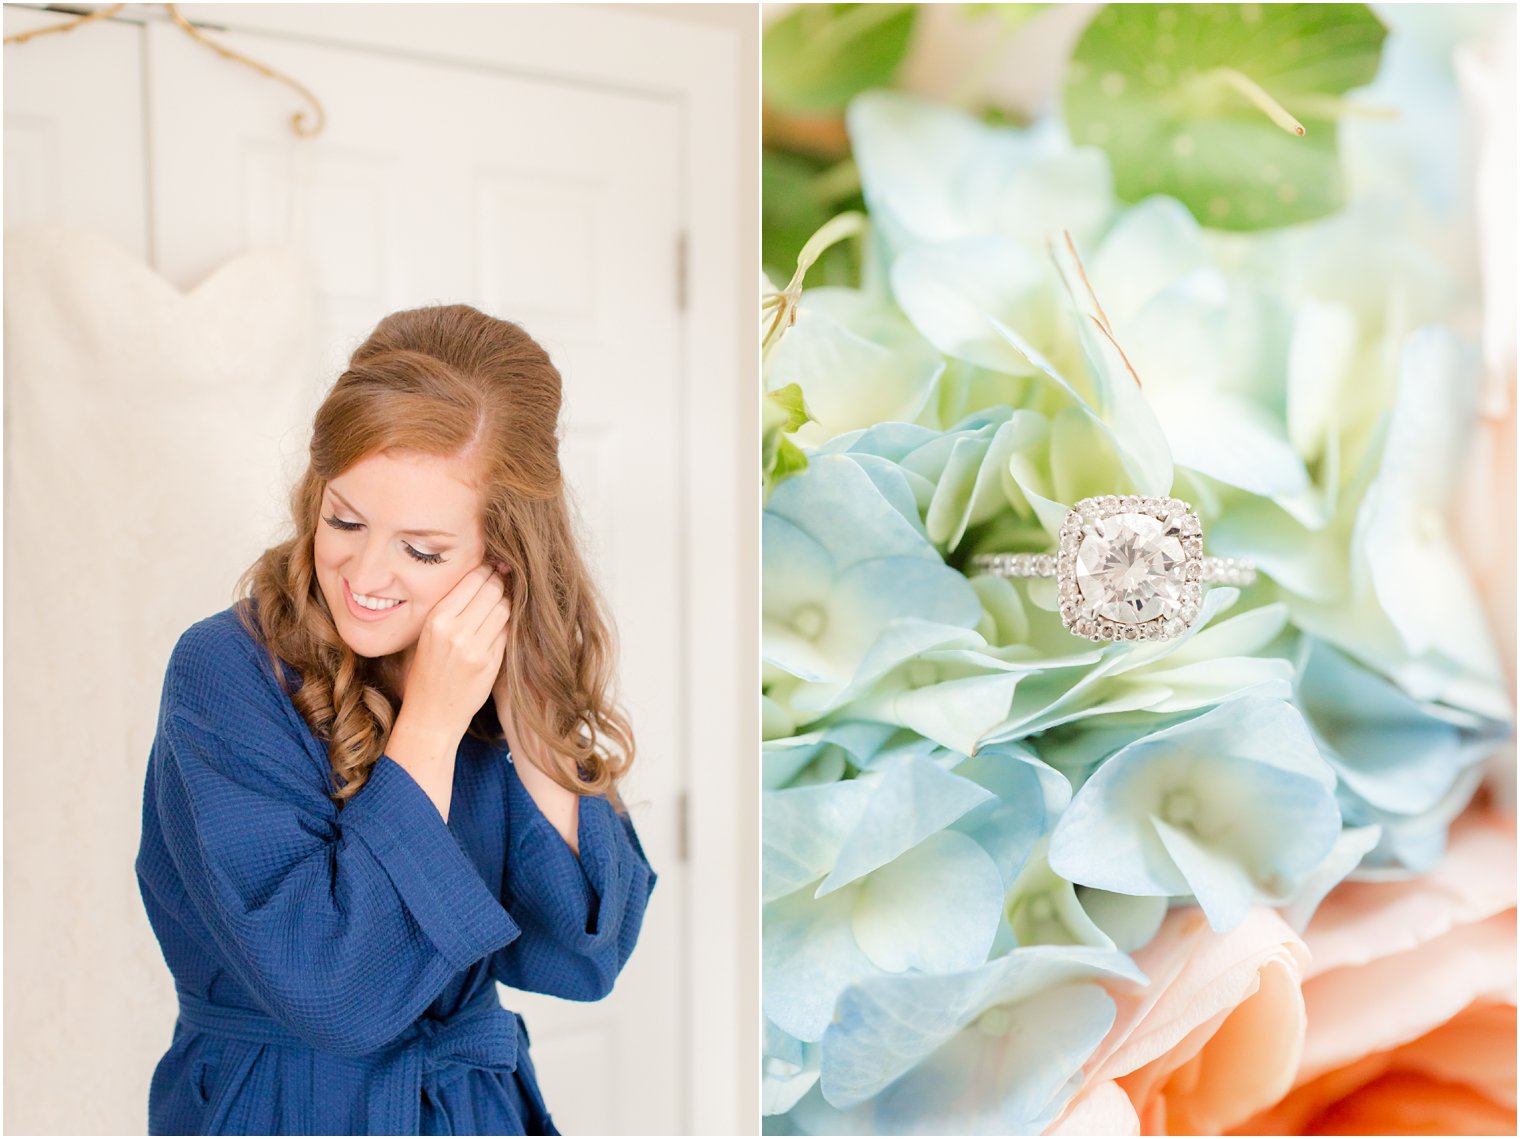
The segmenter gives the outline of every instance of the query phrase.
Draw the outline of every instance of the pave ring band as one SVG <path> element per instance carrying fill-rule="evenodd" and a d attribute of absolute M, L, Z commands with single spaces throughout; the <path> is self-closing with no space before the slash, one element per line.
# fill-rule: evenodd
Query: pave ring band
<path fill-rule="evenodd" d="M 973 561 L 983 571 L 1010 578 L 1052 578 L 1057 576 L 1057 557 L 1051 554 L 1021 554 L 978 555 Z M 1240 559 L 1204 556 L 1202 560 L 1202 584 L 1250 585 L 1255 581 L 1256 570 L 1250 562 Z"/>
<path fill-rule="evenodd" d="M 1056 577 L 1062 625 L 1075 635 L 1096 641 L 1169 639 L 1186 631 L 1198 617 L 1203 583 L 1249 586 L 1256 578 L 1256 568 L 1248 560 L 1203 556 L 1201 523 L 1190 505 L 1177 499 L 1130 496 L 1100 496 L 1081 500 L 1069 510 L 1061 527 L 1059 551 L 1053 554 L 982 554 L 971 559 L 978 570 L 1012 578 Z"/>

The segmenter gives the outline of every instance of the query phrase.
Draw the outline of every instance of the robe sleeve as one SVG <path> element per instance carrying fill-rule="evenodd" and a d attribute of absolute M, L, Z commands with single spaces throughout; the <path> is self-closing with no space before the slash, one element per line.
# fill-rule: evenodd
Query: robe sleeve
<path fill-rule="evenodd" d="M 507 765 L 507 804 L 509 833 L 502 900 L 521 930 L 521 936 L 492 957 L 492 975 L 510 987 L 581 1001 L 599 1000 L 610 992 L 637 939 L 651 889 L 657 878 L 646 858 L 631 822 L 604 796 L 581 796 L 578 805 L 579 858 L 540 810 L 510 761 Z"/>
<path fill-rule="evenodd" d="M 519 930 L 417 782 L 389 755 L 380 756 L 362 787 L 340 812 L 327 794 L 327 774 L 295 733 L 283 695 L 253 654 L 262 650 L 203 624 L 184 634 L 171 656 L 153 756 L 158 811 L 166 848 L 184 885 L 187 903 L 211 937 L 225 965 L 271 1015 L 318 1049 L 358 1056 L 381 1047 L 415 1021 L 458 972 L 516 938 Z"/>

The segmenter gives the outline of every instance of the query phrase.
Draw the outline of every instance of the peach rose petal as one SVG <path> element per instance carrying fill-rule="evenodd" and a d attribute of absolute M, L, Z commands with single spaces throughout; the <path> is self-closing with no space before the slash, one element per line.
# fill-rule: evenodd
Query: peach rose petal
<path fill-rule="evenodd" d="M 1394 882 L 1344 882 L 1335 889 L 1319 907 L 1305 935 L 1313 954 L 1305 975 L 1311 977 L 1345 966 L 1359 965 L 1417 946 L 1454 927 L 1489 917 L 1516 905 L 1516 842 L 1513 822 L 1491 812 L 1469 812 L 1452 824 L 1447 854 L 1433 871 L 1416 879 Z"/>
<path fill-rule="evenodd" d="M 1233 1135 L 1310 1135 L 1314 1121 L 1335 1104 L 1351 1095 L 1387 1070 L 1386 1058 L 1379 1056 L 1366 1058 L 1345 1068 L 1338 1069 L 1297 1088 L 1278 1103 L 1247 1120 L 1232 1130 Z"/>
<path fill-rule="evenodd" d="M 1085 1068 L 1088 1082 L 1057 1122 L 1058 1133 L 1103 1134 L 1098 1121 L 1121 1118 L 1110 1088 L 1116 1086 L 1126 1094 L 1143 1133 L 1217 1134 L 1278 1100 L 1291 1086 L 1300 1056 L 1306 1019 L 1299 981 L 1308 954 L 1299 938 L 1275 911 L 1257 907 L 1229 934 L 1214 934 L 1200 910 L 1190 907 L 1173 910 L 1152 942 L 1133 956 L 1152 983 L 1141 991 L 1112 991 L 1118 1009 L 1114 1026 Z"/>
<path fill-rule="evenodd" d="M 1409 881 L 1344 883 L 1325 900 L 1304 935 L 1312 953 L 1304 989 L 1310 1020 L 1299 1084 L 1365 1055 L 1405 1045 L 1447 1022 L 1477 1000 L 1515 1001 L 1516 838 L 1511 821 L 1489 811 L 1469 811 L 1452 826 L 1447 855 L 1433 872 Z"/>
<path fill-rule="evenodd" d="M 1176 1070 L 1150 1098 L 1149 1107 L 1160 1123 L 1160 1110 L 1164 1108 L 1167 1134 L 1217 1135 L 1241 1122 L 1262 1105 L 1282 1097 L 1291 1087 L 1305 1029 L 1305 1016 L 1296 964 L 1292 960 L 1268 959 L 1260 968 L 1259 987 L 1233 1010 L 1191 1061 Z M 1164 1067 L 1159 1061 L 1150 1068 Z"/>
<path fill-rule="evenodd" d="M 1466 1085 L 1445 1083 L 1418 1072 L 1389 1072 L 1338 1103 L 1312 1122 L 1312 1135 L 1514 1135 L 1516 1113 L 1502 1109 Z"/>
<path fill-rule="evenodd" d="M 1132 1136 L 1140 1134 L 1140 1122 L 1129 1096 L 1112 1080 L 1085 1087 L 1057 1123 L 1047 1131 L 1047 1135 L 1096 1136 Z"/>
<path fill-rule="evenodd" d="M 1446 1026 L 1403 1048 L 1374 1054 L 1309 1081 L 1272 1108 L 1248 1120 L 1236 1133 L 1246 1135 L 1339 1134 L 1512 1134 L 1517 1131 L 1514 1103 L 1515 1007 L 1483 1003 L 1463 1013 Z"/>
<path fill-rule="evenodd" d="M 1419 947 L 1357 967 L 1334 970 L 1304 984 L 1310 1029 L 1305 1043 L 1301 1079 L 1310 1079 L 1367 1054 L 1370 1049 L 1385 1049 L 1408 1043 L 1450 1020 L 1476 1000 L 1513 999 L 1515 980 L 1515 910 L 1509 910 L 1486 920 L 1453 929 Z"/>
<path fill-rule="evenodd" d="M 1484 1093 L 1513 1112 L 1516 1106 L 1516 1074 L 1515 1049 L 1517 1030 L 1517 1009 L 1513 1003 L 1478 1001 L 1448 1023 L 1399 1050 L 1400 1061 L 1447 1083 L 1465 1083 L 1482 1089 Z"/>
<path fill-rule="evenodd" d="M 1303 1064 L 1294 1089 L 1280 1103 L 1240 1124 L 1239 1134 L 1516 1134 L 1516 979 L 1515 839 L 1512 820 L 1475 808 L 1454 824 L 1447 858 L 1429 875 L 1403 882 L 1344 884 L 1328 897 L 1304 935 L 1314 956 L 1303 987 L 1308 1015 Z"/>

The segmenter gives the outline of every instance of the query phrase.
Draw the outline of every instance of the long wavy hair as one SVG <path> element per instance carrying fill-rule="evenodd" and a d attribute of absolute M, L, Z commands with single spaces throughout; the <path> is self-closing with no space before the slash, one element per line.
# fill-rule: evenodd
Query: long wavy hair
<path fill-rule="evenodd" d="M 239 620 L 267 648 L 280 683 L 316 736 L 327 744 L 338 806 L 356 794 L 385 748 L 400 705 L 398 657 L 361 658 L 341 639 L 315 574 L 314 539 L 326 483 L 375 453 L 405 452 L 466 460 L 482 498 L 485 563 L 506 562 L 510 616 L 502 670 L 516 729 L 542 744 L 548 775 L 580 795 L 607 794 L 620 806 L 615 786 L 634 759 L 633 730 L 611 695 L 616 648 L 612 629 L 577 547 L 558 458 L 561 377 L 545 351 L 522 328 L 463 304 L 402 310 L 385 317 L 356 351 L 315 415 L 308 468 L 290 494 L 294 536 L 264 551 L 235 586 Z M 468 733 L 487 740 L 504 739 L 489 700 L 472 720 Z M 300 674 L 301 686 L 292 693 L 280 660 Z"/>

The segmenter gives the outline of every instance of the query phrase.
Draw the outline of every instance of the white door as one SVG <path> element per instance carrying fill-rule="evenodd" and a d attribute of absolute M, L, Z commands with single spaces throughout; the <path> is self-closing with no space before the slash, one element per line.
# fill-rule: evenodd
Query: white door
<path fill-rule="evenodd" d="M 170 25 L 147 27 L 151 206 L 156 263 L 168 278 L 186 287 L 238 252 L 293 236 L 309 254 L 318 277 L 324 370 L 311 378 L 313 403 L 342 369 L 346 356 L 382 315 L 398 308 L 462 301 L 523 325 L 549 352 L 565 379 L 563 462 L 583 517 L 590 559 L 611 606 L 621 646 L 621 681 L 640 751 L 625 795 L 648 854 L 660 877 L 636 952 L 610 998 L 590 1005 L 502 990 L 503 1001 L 526 1015 L 548 1104 L 564 1132 L 653 1133 L 681 1130 L 681 1024 L 671 1013 L 681 982 L 682 877 L 678 830 L 679 621 L 678 354 L 681 125 L 678 107 L 660 98 L 243 33 L 221 35 L 220 41 L 311 86 L 326 107 L 327 127 L 316 140 L 296 140 L 287 126 L 290 94 L 252 73 L 239 74 Z M 186 95 L 215 89 L 215 100 Z"/>
<path fill-rule="evenodd" d="M 547 348 L 566 381 L 563 462 L 581 513 L 587 553 L 618 627 L 623 695 L 640 751 L 624 793 L 647 853 L 660 875 L 638 948 L 608 1000 L 578 1005 L 502 989 L 503 1003 L 525 1013 L 549 1107 L 565 1133 L 668 1133 L 684 1131 L 690 1102 L 686 880 L 678 809 L 683 799 L 684 601 L 681 453 L 682 332 L 677 257 L 684 220 L 682 102 L 570 78 L 565 38 L 549 36 L 534 71 L 429 62 L 419 55 L 242 32 L 220 32 L 217 40 L 302 81 L 323 100 L 328 125 L 315 141 L 294 139 L 286 123 L 299 102 L 279 84 L 215 56 L 169 24 L 147 24 L 139 37 L 103 25 L 7 49 L 6 225 L 54 219 L 105 232 L 185 291 L 250 249 L 296 242 L 312 265 L 318 289 L 319 366 L 304 380 L 307 398 L 282 446 L 286 479 L 300 468 L 312 408 L 379 317 L 398 308 L 459 300 L 520 323 Z M 93 1125 L 104 1131 L 130 1129 L 141 1116 L 147 1081 L 134 1078 Z M 46 60 L 46 89 L 85 94 L 61 105 L 57 94 L 11 96 L 12 66 Z M 154 708 L 127 729 L 119 764 L 132 769 L 137 794 Z M 6 1119 L 79 1128 L 80 1104 L 13 1114 L 11 1095 Z M 7 31 L 64 19 L 7 8 Z M 126 82 L 103 76 L 97 56 L 114 36 L 123 50 L 111 54 Z M 166 1046 L 173 999 L 163 976 L 164 1008 L 140 1009 L 132 1020 L 161 1016 Z M 533 38 L 540 18 L 530 8 L 514 14 L 520 35 Z M 113 838 L 111 864 L 130 880 L 130 857 Z M 24 864 L 7 834 L 8 883 Z M 121 1060 L 140 1076 L 156 1057 Z M 112 1000 L 110 980 L 96 981 L 97 999 Z M 102 128 L 95 134 L 66 126 L 87 120 Z M 140 662 L 161 678 L 164 659 Z M 64 1060 L 55 1050 L 38 1073 Z M 71 1065 L 91 1049 L 79 1040 Z M 126 128 L 104 126 L 117 111 Z"/>

